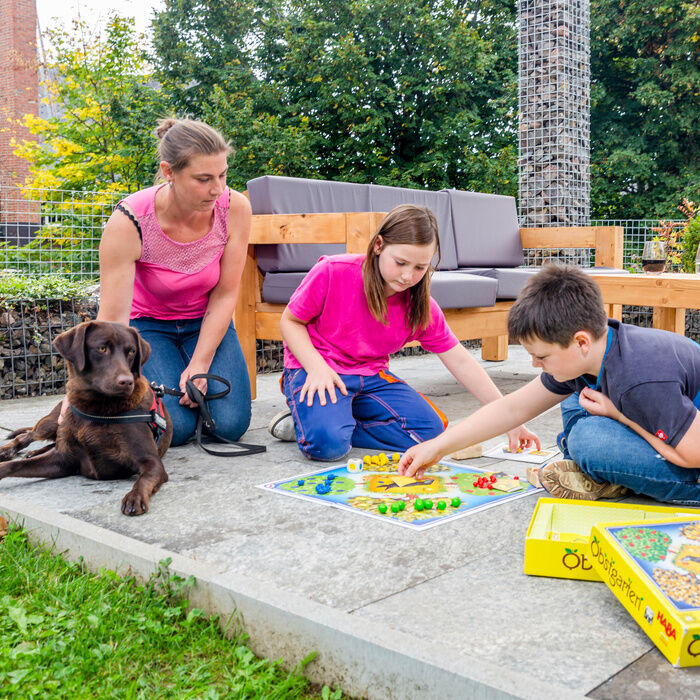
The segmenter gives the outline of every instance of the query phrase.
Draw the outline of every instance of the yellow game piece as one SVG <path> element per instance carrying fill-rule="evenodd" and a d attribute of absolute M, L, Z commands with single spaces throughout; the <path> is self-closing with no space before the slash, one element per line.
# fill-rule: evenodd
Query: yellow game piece
<path fill-rule="evenodd" d="M 393 453 L 392 456 L 392 461 L 397 462 L 400 460 L 400 454 L 398 453 Z"/>
<path fill-rule="evenodd" d="M 371 458 L 371 464 L 375 465 L 379 465 L 379 458 L 375 455 L 374 454 Z"/>
<path fill-rule="evenodd" d="M 365 464 L 371 464 L 371 459 L 369 455 L 365 455 L 363 458 L 364 465 Z"/>
<path fill-rule="evenodd" d="M 385 453 L 381 452 L 378 456 L 381 462 L 381 460 L 387 459 L 387 457 Z"/>

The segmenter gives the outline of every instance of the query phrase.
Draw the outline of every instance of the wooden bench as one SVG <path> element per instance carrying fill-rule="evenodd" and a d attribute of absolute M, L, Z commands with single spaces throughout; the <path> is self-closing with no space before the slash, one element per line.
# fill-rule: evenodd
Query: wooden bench
<path fill-rule="evenodd" d="M 250 376 L 252 396 L 256 397 L 256 340 L 281 340 L 280 321 L 285 305 L 262 302 L 262 275 L 257 266 L 255 244 L 288 244 L 297 243 L 344 244 L 348 253 L 365 253 L 370 237 L 386 214 L 376 212 L 291 214 L 254 215 L 246 260 L 234 320 Z M 553 227 L 520 230 L 523 249 L 543 249 L 594 248 L 596 266 L 622 268 L 624 228 L 620 227 Z M 460 340 L 482 339 L 482 357 L 487 360 L 499 361 L 506 359 L 508 350 L 507 315 L 513 301 L 498 301 L 492 306 L 445 310 L 445 316 L 452 330 Z M 621 302 L 616 297 L 607 310 L 610 316 L 621 319 Z M 597 281 L 605 279 L 605 275 L 594 275 Z M 618 288 L 613 284 L 606 287 L 613 290 Z"/>

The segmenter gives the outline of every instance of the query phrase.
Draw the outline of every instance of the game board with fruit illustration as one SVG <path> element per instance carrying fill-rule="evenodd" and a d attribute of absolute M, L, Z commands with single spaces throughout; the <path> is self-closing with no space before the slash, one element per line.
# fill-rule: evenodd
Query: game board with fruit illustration
<path fill-rule="evenodd" d="M 421 479 L 399 475 L 397 471 L 398 453 L 366 455 L 361 459 L 351 459 L 346 464 L 259 485 L 259 488 L 356 512 L 416 530 L 423 530 L 444 522 L 525 496 L 538 490 L 523 478 L 447 462 L 440 462 L 428 468 Z"/>
<path fill-rule="evenodd" d="M 671 603 L 679 610 L 700 609 L 700 521 L 693 522 L 673 522 L 644 524 L 609 528 L 609 532 Z"/>

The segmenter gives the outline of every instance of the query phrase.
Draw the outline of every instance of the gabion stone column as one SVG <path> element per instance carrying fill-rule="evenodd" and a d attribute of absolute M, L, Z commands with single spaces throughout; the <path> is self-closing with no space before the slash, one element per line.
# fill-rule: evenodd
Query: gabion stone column
<path fill-rule="evenodd" d="M 582 225 L 590 223 L 590 0 L 519 0 L 519 199 L 521 223 L 524 227 Z"/>

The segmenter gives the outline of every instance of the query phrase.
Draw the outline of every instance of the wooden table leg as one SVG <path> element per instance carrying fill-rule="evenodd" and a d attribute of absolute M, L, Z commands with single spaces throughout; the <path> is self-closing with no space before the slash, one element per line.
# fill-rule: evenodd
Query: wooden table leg
<path fill-rule="evenodd" d="M 508 355 L 508 335 L 502 335 L 500 336 L 495 336 L 482 338 L 482 359 L 490 361 L 503 361 L 507 359 Z"/>
<path fill-rule="evenodd" d="M 683 335 L 685 334 L 685 308 L 670 308 L 654 307 L 653 312 L 653 327 L 659 329 L 670 331 Z"/>

